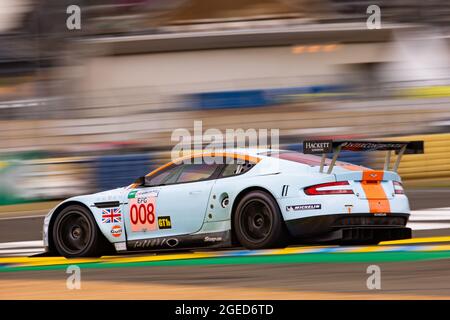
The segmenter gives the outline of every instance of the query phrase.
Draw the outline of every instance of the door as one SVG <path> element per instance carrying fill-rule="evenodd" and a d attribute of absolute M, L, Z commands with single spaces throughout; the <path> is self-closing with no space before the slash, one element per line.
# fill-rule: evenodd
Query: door
<path fill-rule="evenodd" d="M 211 191 L 215 181 L 216 174 L 220 169 L 220 165 L 196 164 L 170 165 L 156 174 L 146 179 L 146 185 L 131 190 L 128 194 L 128 203 L 124 205 L 125 219 L 125 224 L 128 240 L 138 240 L 189 234 L 194 233 L 201 229 L 206 213 Z"/>

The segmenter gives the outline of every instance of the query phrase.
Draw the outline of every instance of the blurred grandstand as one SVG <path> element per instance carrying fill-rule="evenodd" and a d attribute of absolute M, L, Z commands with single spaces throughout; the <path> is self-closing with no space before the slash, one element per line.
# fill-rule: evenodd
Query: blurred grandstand
<path fill-rule="evenodd" d="M 309 137 L 327 137 L 425 139 L 426 154 L 414 156 L 399 167 L 408 185 L 419 187 L 450 187 L 450 99 L 450 3 L 444 0 L 424 1 L 278 0 L 166 0 L 68 1 L 54 0 L 28 1 L 8 0 L 0 8 L 0 179 L 0 203 L 58 198 L 125 185 L 167 159 L 172 146 L 171 133 L 176 128 L 192 128 L 194 120 L 202 120 L 204 129 L 211 128 L 279 128 L 282 147 L 299 150 L 300 140 Z M 73 4 L 80 5 L 82 12 L 82 29 L 71 31 L 66 28 L 66 7 Z M 381 7 L 382 29 L 367 30 L 367 7 L 375 3 Z M 343 154 L 354 162 L 370 165 L 379 162 L 376 153 L 368 158 Z"/>

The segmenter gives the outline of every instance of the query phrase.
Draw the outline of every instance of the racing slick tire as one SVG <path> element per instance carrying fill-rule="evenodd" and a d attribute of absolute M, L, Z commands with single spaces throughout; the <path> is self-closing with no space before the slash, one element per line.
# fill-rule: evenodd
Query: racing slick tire
<path fill-rule="evenodd" d="M 99 257 L 107 250 L 107 240 L 103 237 L 90 211 L 82 206 L 78 205 L 70 205 L 62 210 L 57 216 L 53 225 L 52 234 L 55 250 L 62 256 L 67 258 L 80 257 Z"/>
<path fill-rule="evenodd" d="M 271 195 L 262 191 L 252 191 L 242 197 L 237 205 L 234 216 L 233 223 L 234 232 L 237 239 L 241 245 L 248 249 L 254 249 L 277 248 L 286 246 L 286 232 L 285 227 L 280 210 L 276 202 Z"/>

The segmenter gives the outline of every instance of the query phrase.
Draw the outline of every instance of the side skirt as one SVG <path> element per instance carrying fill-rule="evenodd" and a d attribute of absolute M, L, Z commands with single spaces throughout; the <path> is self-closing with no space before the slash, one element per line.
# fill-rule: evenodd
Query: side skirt
<path fill-rule="evenodd" d="M 178 236 L 162 237 L 150 239 L 134 240 L 127 241 L 127 251 L 146 251 L 170 249 L 173 250 L 182 249 L 205 248 L 212 248 L 231 247 L 231 233 L 228 229 L 228 231 L 217 232 L 185 235 Z"/>

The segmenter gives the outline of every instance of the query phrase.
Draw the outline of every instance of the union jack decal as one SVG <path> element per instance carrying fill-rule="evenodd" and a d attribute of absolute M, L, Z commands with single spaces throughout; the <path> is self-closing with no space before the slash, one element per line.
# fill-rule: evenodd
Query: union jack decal
<path fill-rule="evenodd" d="M 102 223 L 118 223 L 122 222 L 122 219 L 121 212 L 120 208 L 109 208 L 107 209 L 103 209 L 102 212 Z"/>

